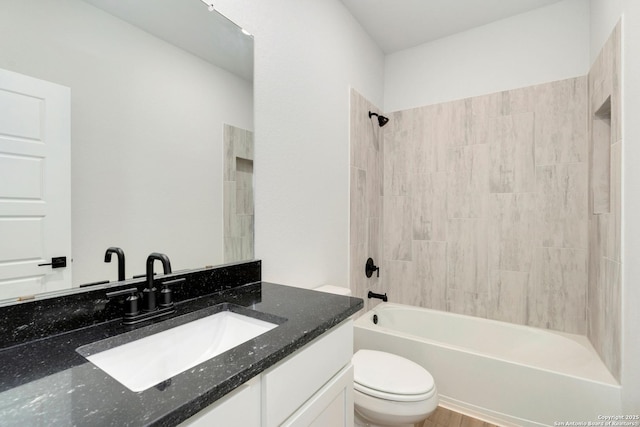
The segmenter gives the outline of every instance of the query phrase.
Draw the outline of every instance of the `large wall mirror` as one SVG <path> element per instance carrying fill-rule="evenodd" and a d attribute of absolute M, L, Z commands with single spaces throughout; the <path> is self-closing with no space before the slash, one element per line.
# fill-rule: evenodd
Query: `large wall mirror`
<path fill-rule="evenodd" d="M 232 258 L 225 256 L 225 219 L 224 196 L 229 181 L 238 177 L 238 186 L 244 188 L 241 217 L 233 227 L 246 229 L 253 226 L 251 196 L 253 156 L 246 143 L 253 136 L 253 37 L 215 11 L 210 11 L 204 0 L 1 0 L 0 27 L 0 68 L 69 87 L 71 95 L 71 198 L 72 288 L 94 282 L 118 280 L 118 265 L 103 262 L 108 247 L 121 247 L 126 255 L 126 279 L 144 273 L 146 256 L 153 251 L 168 254 L 175 271 L 252 258 L 252 251 L 236 251 Z M 37 292 L 29 290 L 3 294 L 0 279 L 0 300 Z M 247 154 L 236 159 L 229 147 Z M 4 253 L 16 242 L 3 240 Z"/>

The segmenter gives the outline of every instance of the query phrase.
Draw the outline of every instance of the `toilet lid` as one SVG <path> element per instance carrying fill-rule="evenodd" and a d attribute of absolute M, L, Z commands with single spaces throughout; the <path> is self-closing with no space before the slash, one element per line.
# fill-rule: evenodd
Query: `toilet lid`
<path fill-rule="evenodd" d="M 389 353 L 372 350 L 359 350 L 352 358 L 354 369 L 354 378 L 355 386 L 361 385 L 365 388 L 392 395 L 422 395 L 430 392 L 434 387 L 434 380 L 430 373 L 419 365 L 405 358 Z"/>

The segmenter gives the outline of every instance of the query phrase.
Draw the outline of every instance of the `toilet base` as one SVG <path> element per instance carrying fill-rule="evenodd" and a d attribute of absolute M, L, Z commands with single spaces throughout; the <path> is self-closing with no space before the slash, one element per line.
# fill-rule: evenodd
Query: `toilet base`
<path fill-rule="evenodd" d="M 354 411 L 354 427 L 390 427 L 385 425 L 371 423 L 366 420 L 359 415 L 357 411 Z M 422 426 L 422 422 L 416 424 L 410 423 L 412 424 L 394 424 L 393 427 L 415 427 Z"/>
<path fill-rule="evenodd" d="M 354 404 L 356 425 L 367 427 L 413 427 L 415 423 L 421 424 L 436 408 L 438 404 L 438 399 L 437 392 L 434 387 L 431 395 L 424 400 L 412 402 L 406 402 L 390 401 L 373 397 L 354 389 Z"/>

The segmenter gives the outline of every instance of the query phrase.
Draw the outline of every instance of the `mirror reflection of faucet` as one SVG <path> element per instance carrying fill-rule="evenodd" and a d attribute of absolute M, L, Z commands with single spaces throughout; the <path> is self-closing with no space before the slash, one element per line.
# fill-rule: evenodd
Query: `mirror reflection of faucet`
<path fill-rule="evenodd" d="M 105 253 L 104 262 L 109 263 L 111 262 L 111 258 L 114 253 L 117 255 L 118 263 L 118 281 L 125 281 L 125 257 L 124 252 L 121 248 L 117 247 L 109 247 Z"/>

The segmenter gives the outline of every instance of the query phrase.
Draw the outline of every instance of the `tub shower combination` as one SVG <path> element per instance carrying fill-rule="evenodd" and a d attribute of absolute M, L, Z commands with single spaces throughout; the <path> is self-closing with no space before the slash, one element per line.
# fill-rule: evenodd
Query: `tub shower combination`
<path fill-rule="evenodd" d="M 354 324 L 355 351 L 365 348 L 395 353 L 419 364 L 432 374 L 439 392 L 441 405 L 484 420 L 507 426 L 538 426 L 570 421 L 596 421 L 600 417 L 620 412 L 620 386 L 606 368 L 586 337 L 486 319 L 391 303 L 383 303 L 361 316 Z"/>

